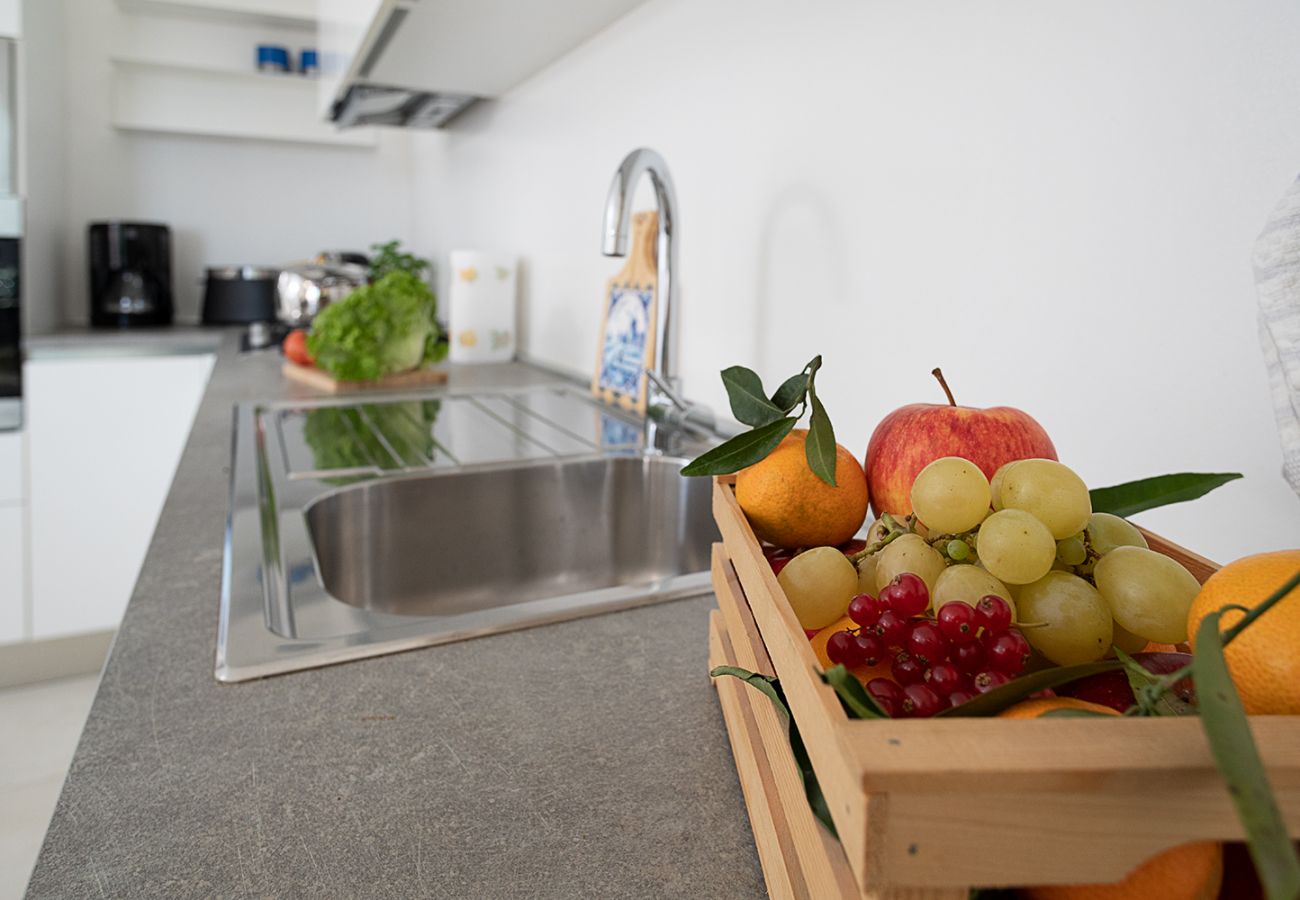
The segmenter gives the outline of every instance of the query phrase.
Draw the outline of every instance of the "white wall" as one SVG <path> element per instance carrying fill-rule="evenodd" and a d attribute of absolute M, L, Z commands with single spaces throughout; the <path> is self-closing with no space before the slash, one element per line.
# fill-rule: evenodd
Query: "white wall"
<path fill-rule="evenodd" d="M 47 296 L 31 296 L 31 305 L 54 303 L 64 324 L 84 323 L 88 317 L 85 246 L 87 223 L 105 217 L 167 222 L 173 230 L 173 279 L 178 322 L 198 320 L 204 266 L 237 263 L 280 264 L 332 248 L 365 250 L 372 243 L 396 237 L 410 241 L 414 228 L 408 136 L 399 131 L 384 134 L 377 149 L 158 135 L 114 130 L 109 122 L 110 58 L 147 59 L 251 70 L 255 44 L 260 40 L 283 42 L 294 48 L 314 44 L 310 34 L 123 13 L 112 0 L 35 0 L 39 5 L 58 4 L 66 9 L 66 26 L 58 52 L 64 66 L 66 158 L 62 168 L 65 192 L 58 263 L 64 281 Z"/>
<path fill-rule="evenodd" d="M 65 9 L 62 0 L 24 0 L 22 8 L 26 29 L 22 43 L 19 168 L 21 193 L 27 196 L 23 270 L 23 329 L 29 333 L 54 331 L 61 319 L 60 299 L 66 291 L 62 253 L 67 197 L 64 187 L 67 159 L 67 138 L 63 44 L 65 29 Z"/>
<path fill-rule="evenodd" d="M 510 249 L 525 255 L 523 347 L 544 360 L 587 370 L 594 353 L 602 283 L 621 265 L 599 255 L 598 233 L 606 188 L 621 155 L 639 144 L 657 147 L 672 165 L 681 207 L 682 371 L 690 395 L 722 407 L 717 370 L 736 361 L 754 365 L 774 384 L 819 351 L 827 361 L 820 385 L 842 443 L 860 455 L 879 417 L 903 403 L 942 400 L 928 370 L 942 364 L 961 403 L 1022 406 L 1046 425 L 1064 459 L 1094 486 L 1174 470 L 1240 470 L 1247 478 L 1198 503 L 1147 514 L 1138 520 L 1217 559 L 1300 543 L 1300 503 L 1284 484 L 1256 333 L 1250 251 L 1266 215 L 1300 165 L 1300 8 L 1285 0 L 1165 0 L 1044 3 L 1025 0 L 907 3 L 654 0 L 517 90 L 420 144 L 421 244 Z"/>

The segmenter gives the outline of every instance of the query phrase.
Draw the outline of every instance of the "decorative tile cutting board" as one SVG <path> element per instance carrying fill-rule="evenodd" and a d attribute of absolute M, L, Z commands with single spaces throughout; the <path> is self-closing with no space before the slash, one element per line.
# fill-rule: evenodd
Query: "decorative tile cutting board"
<path fill-rule="evenodd" d="M 634 214 L 631 247 L 625 268 L 607 283 L 604 295 L 601 334 L 592 386 L 592 393 L 606 401 L 643 414 L 646 407 L 646 379 L 643 368 L 652 363 L 656 350 L 658 212 L 651 211 Z"/>

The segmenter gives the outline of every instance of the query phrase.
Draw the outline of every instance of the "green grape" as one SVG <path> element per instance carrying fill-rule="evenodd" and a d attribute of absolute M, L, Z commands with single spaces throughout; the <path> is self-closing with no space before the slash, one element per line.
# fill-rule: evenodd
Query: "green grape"
<path fill-rule="evenodd" d="M 1083 564 L 1087 558 L 1087 552 L 1084 542 L 1082 533 L 1057 541 L 1056 557 L 1059 561 L 1068 566 L 1077 566 Z"/>
<path fill-rule="evenodd" d="M 1126 630 L 1116 621 L 1113 625 L 1113 636 L 1112 641 L 1113 645 L 1126 653 L 1131 654 L 1140 652 L 1146 647 L 1148 640 Z"/>
<path fill-rule="evenodd" d="M 991 503 L 992 508 L 996 511 L 1004 508 L 1000 500 L 1001 491 L 1001 487 L 1006 475 L 1020 460 L 1014 460 L 1004 464 L 997 469 L 990 483 Z"/>
<path fill-rule="evenodd" d="M 818 547 L 800 553 L 788 562 L 777 577 L 780 584 L 802 627 L 807 630 L 817 630 L 831 624 L 845 615 L 849 603 L 858 591 L 858 573 L 854 566 L 842 552 L 833 547 Z"/>
<path fill-rule="evenodd" d="M 1081 532 L 1087 524 L 1091 513 L 1091 502 L 1087 487 L 1079 476 L 1061 463 L 1045 459 L 1020 460 L 1013 469 L 1005 474 L 1000 486 L 1000 500 L 1004 509 L 1019 509 L 1032 514 L 1048 527 L 1054 539 L 1061 540 Z"/>
<path fill-rule="evenodd" d="M 858 593 L 864 593 L 876 597 L 878 593 L 876 582 L 878 562 L 882 551 L 878 551 L 860 560 L 857 565 L 858 575 Z"/>
<path fill-rule="evenodd" d="M 945 547 L 948 557 L 953 560 L 959 562 L 966 559 L 970 553 L 970 547 L 965 541 L 954 539 L 948 542 Z"/>
<path fill-rule="evenodd" d="M 1158 643 L 1179 643 L 1188 639 L 1187 620 L 1189 607 L 1200 589 L 1199 582 L 1181 565 L 1167 556 L 1145 548 L 1121 546 L 1102 557 L 1094 569 L 1097 588 L 1110 606 L 1114 619 L 1126 630 L 1136 635 Z"/>
<path fill-rule="evenodd" d="M 1007 584 L 1027 584 L 1044 576 L 1051 568 L 1056 556 L 1056 544 L 1048 528 L 1030 513 L 1016 509 L 1004 509 L 989 516 L 982 524 L 978 533 L 976 547 L 981 563 L 995 577 Z"/>
<path fill-rule="evenodd" d="M 932 594 L 936 580 L 946 567 L 946 563 L 942 555 L 917 534 L 905 534 L 890 542 L 879 554 L 876 572 L 877 590 L 882 589 L 901 573 L 910 572 L 921 578 Z"/>
<path fill-rule="evenodd" d="M 931 609 L 938 611 L 946 602 L 959 601 L 974 607 L 982 597 L 992 594 L 1002 597 L 1012 608 L 1013 622 L 1016 616 L 1016 607 L 1008 587 L 986 571 L 974 565 L 964 564 L 950 566 L 938 576 L 932 593 Z"/>
<path fill-rule="evenodd" d="M 1089 541 L 1093 549 L 1099 556 L 1103 556 L 1120 546 L 1148 547 L 1146 540 L 1139 530 L 1127 520 L 1109 513 L 1093 513 L 1089 518 L 1087 529 Z"/>
<path fill-rule="evenodd" d="M 922 469 L 914 481 L 911 491 L 911 501 L 914 513 L 933 532 L 944 534 L 955 534 L 968 531 L 980 523 L 990 510 L 990 489 L 988 480 L 978 466 L 966 459 L 951 456 L 934 460 Z"/>
<path fill-rule="evenodd" d="M 1023 633 L 1031 646 L 1056 665 L 1071 665 L 1099 660 L 1110 650 L 1113 640 L 1113 622 L 1110 609 L 1098 590 L 1081 578 L 1071 574 L 1054 571 L 1020 589 L 1017 602 Z"/>

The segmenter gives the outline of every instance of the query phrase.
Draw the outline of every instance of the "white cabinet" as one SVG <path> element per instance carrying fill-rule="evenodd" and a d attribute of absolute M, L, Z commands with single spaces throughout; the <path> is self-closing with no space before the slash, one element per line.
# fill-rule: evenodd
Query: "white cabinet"
<path fill-rule="evenodd" d="M 31 637 L 41 639 L 116 627 L 128 602 L 213 363 L 209 356 L 32 360 L 24 367 L 29 461 Z"/>
<path fill-rule="evenodd" d="M 19 431 L 0 432 L 0 505 L 21 502 L 25 495 L 22 460 L 23 454 L 23 433 Z"/>
<path fill-rule="evenodd" d="M 22 33 L 21 22 L 21 0 L 0 0 L 0 37 L 20 38 Z"/>
<path fill-rule="evenodd" d="M 25 559 L 23 517 L 25 507 L 17 504 L 0 504 L 0 645 L 24 639 Z"/>

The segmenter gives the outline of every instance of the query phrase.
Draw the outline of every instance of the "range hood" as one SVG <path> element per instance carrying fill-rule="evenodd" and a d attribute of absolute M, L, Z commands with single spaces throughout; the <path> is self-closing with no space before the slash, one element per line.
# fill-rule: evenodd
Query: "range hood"
<path fill-rule="evenodd" d="M 322 103 L 324 116 L 341 128 L 366 125 L 441 128 L 478 99 L 498 97 L 552 63 L 637 6 L 645 0 L 549 0 L 523 3 L 511 0 L 318 0 Z"/>

